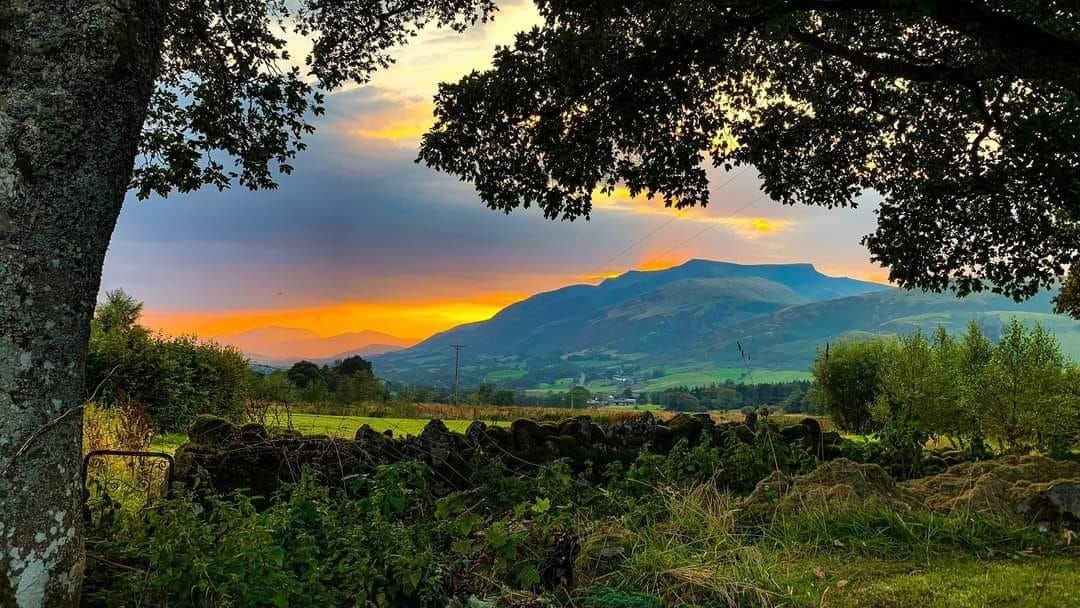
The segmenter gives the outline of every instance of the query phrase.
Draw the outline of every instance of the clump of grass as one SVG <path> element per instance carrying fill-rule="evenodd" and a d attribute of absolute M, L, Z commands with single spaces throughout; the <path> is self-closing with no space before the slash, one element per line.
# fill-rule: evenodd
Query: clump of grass
<path fill-rule="evenodd" d="M 845 551 L 867 557 L 928 560 L 935 555 L 959 552 L 985 557 L 1034 549 L 1049 548 L 1053 541 L 1050 537 L 1032 528 L 1002 517 L 972 512 L 956 513 L 946 516 L 925 512 L 900 513 L 878 505 L 868 505 L 838 512 L 814 511 L 799 513 L 782 521 L 775 521 L 765 529 L 765 538 L 778 547 L 788 549 L 797 547 L 811 551 Z"/>
<path fill-rule="evenodd" d="M 774 565 L 772 552 L 747 544 L 747 537 L 737 529 L 733 499 L 710 484 L 703 484 L 688 491 L 668 493 L 664 498 L 661 516 L 638 528 L 623 530 L 619 536 L 628 549 L 620 554 L 621 562 L 593 582 L 612 586 L 623 591 L 634 591 L 661 598 L 664 605 L 771 606 L 778 590 L 770 575 Z M 606 529 L 601 533 L 611 537 L 613 531 Z"/>

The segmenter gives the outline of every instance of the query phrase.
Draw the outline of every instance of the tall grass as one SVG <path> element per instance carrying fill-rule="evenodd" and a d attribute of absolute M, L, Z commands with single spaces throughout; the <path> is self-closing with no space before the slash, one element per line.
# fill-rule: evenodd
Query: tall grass
<path fill-rule="evenodd" d="M 776 563 L 772 552 L 749 543 L 747 535 L 738 529 L 735 499 L 710 484 L 703 484 L 686 491 L 667 492 L 658 516 L 645 525 L 615 531 L 609 527 L 597 530 L 596 534 L 618 537 L 625 550 L 617 564 L 579 563 L 579 576 L 592 584 L 642 592 L 661 598 L 665 606 L 698 605 L 739 607 L 773 605 L 780 592 L 773 578 Z"/>
<path fill-rule="evenodd" d="M 914 559 L 925 561 L 950 553 L 963 553 L 983 557 L 989 557 L 1048 547 L 1051 539 L 1033 528 L 1002 517 L 972 512 L 960 512 L 944 516 L 928 512 L 901 513 L 879 505 L 868 505 L 839 512 L 817 511 L 803 512 L 785 520 L 773 522 L 765 531 L 766 539 L 779 548 L 796 548 L 811 554 L 822 552 L 845 552 L 860 556 L 890 559 Z"/>
<path fill-rule="evenodd" d="M 544 422 L 557 422 L 571 417 L 585 415 L 599 421 L 612 423 L 635 419 L 644 413 L 631 410 L 614 410 L 602 408 L 558 408 L 473 405 L 454 405 L 431 403 L 397 402 L 365 402 L 346 405 L 324 404 L 295 404 L 290 406 L 292 412 L 328 415 L 420 419 L 511 421 L 523 418 Z M 663 419 L 670 418 L 674 414 L 667 412 L 653 412 L 654 416 Z"/>

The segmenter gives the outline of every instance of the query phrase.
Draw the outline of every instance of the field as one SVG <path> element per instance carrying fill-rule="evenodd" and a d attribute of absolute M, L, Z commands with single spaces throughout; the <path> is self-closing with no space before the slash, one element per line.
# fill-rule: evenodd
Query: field
<path fill-rule="evenodd" d="M 380 433 L 389 430 L 396 436 L 419 435 L 429 420 L 425 419 L 348 416 L 295 413 L 292 417 L 292 428 L 307 435 L 325 435 L 341 438 L 352 438 L 358 429 L 365 425 Z M 464 419 L 442 420 L 451 432 L 464 432 L 472 421 Z M 487 420 L 486 424 L 508 426 L 510 422 Z"/>
<path fill-rule="evenodd" d="M 662 375 L 640 379 L 632 384 L 632 389 L 636 392 L 652 392 L 678 387 L 696 387 L 722 383 L 730 381 L 737 384 L 778 383 L 811 380 L 810 374 L 805 371 L 755 368 L 717 367 L 706 365 L 697 365 L 643 370 L 642 375 L 648 376 L 659 371 Z M 550 391 L 563 392 L 573 388 L 576 383 L 574 378 L 567 377 L 548 384 L 541 384 L 525 391 L 531 395 L 540 395 Z M 603 379 L 587 379 L 584 386 L 594 394 L 615 394 L 626 388 L 605 378 Z M 488 374 L 488 381 L 524 376 L 524 372 L 520 370 L 502 370 Z"/>
<path fill-rule="evenodd" d="M 747 370 L 742 368 L 713 368 L 713 369 L 689 371 L 675 371 L 659 378 L 646 381 L 642 390 L 649 391 L 656 391 L 683 386 L 690 387 L 703 386 L 730 381 L 738 384 L 777 383 L 809 380 L 810 376 L 807 372 L 780 370 L 758 369 Z"/>

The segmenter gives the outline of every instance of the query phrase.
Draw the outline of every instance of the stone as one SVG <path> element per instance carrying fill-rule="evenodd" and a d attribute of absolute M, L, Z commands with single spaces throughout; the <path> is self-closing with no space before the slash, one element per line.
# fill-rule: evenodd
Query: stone
<path fill-rule="evenodd" d="M 681 440 L 685 439 L 689 445 L 694 445 L 698 442 L 703 430 L 703 425 L 700 419 L 695 416 L 688 414 L 682 413 L 677 415 L 667 422 L 666 426 L 670 432 L 672 444 L 676 443 Z"/>
<path fill-rule="evenodd" d="M 466 428 L 465 435 L 466 439 L 471 443 L 475 445 L 481 444 L 485 437 L 485 433 L 487 426 L 485 422 L 479 420 L 475 420 Z"/>
<path fill-rule="evenodd" d="M 220 417 L 208 415 L 200 415 L 193 424 L 188 434 L 191 441 L 195 443 L 209 445 L 221 445 L 229 443 L 238 437 L 238 430 L 234 424 Z"/>
<path fill-rule="evenodd" d="M 1058 521 L 1065 521 L 1080 522 L 1080 481 L 1055 481 L 1041 493 L 1045 504 L 1052 506 Z"/>
<path fill-rule="evenodd" d="M 269 433 L 264 425 L 256 423 L 249 423 L 242 426 L 239 431 L 241 441 L 248 443 L 261 443 L 269 440 Z"/>

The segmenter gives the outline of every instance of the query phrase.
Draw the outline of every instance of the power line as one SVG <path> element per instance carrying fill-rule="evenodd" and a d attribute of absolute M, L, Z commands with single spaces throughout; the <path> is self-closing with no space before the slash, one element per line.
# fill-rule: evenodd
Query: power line
<path fill-rule="evenodd" d="M 659 260 L 676 250 L 677 250 L 709 231 L 721 225 L 726 220 L 731 218 L 736 214 L 752 206 L 766 197 L 768 193 L 762 193 L 758 197 L 734 210 L 730 214 L 718 219 L 695 234 L 669 249 L 649 260 L 644 264 L 646 265 Z"/>
<path fill-rule="evenodd" d="M 674 215 L 665 222 L 640 238 L 636 240 L 618 253 L 597 266 L 589 275 L 595 275 L 602 271 L 612 262 L 618 259 L 637 246 L 650 238 L 661 230 L 669 225 L 677 219 L 679 219 L 677 215 Z M 747 171 L 751 167 L 748 165 L 737 171 L 721 184 L 716 187 L 716 191 L 721 190 Z"/>

